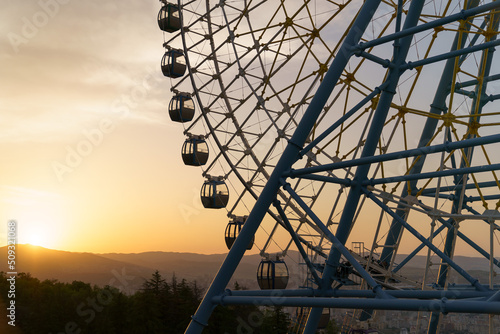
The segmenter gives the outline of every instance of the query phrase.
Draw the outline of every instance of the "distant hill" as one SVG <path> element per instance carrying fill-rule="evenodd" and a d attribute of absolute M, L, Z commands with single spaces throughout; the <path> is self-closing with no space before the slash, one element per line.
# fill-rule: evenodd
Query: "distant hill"
<path fill-rule="evenodd" d="M 157 269 L 168 281 L 174 273 L 178 279 L 196 280 L 201 287 L 208 287 L 227 254 L 219 254 L 207 255 L 192 253 L 160 252 L 149 252 L 125 254 L 120 253 L 97 254 L 72 252 L 53 250 L 37 246 L 25 245 L 17 245 L 17 272 L 29 272 L 40 280 L 51 279 L 56 279 L 62 282 L 70 282 L 77 280 L 101 286 L 108 285 L 119 287 L 122 291 L 131 293 L 140 288 L 145 279 L 150 278 L 152 273 Z M 232 278 L 230 285 L 237 281 L 241 285 L 251 289 L 257 288 L 256 279 L 256 269 L 261 259 L 259 255 L 245 255 Z M 456 256 L 455 261 L 466 270 L 473 270 L 480 277 L 482 282 L 487 276 L 489 261 L 483 258 Z M 295 261 L 286 261 L 291 275 L 289 287 L 296 287 L 302 284 L 304 273 L 304 266 L 298 264 L 298 252 L 289 252 L 290 258 Z M 421 277 L 425 261 L 425 256 L 416 256 L 409 264 L 403 273 L 406 277 L 417 279 Z M 0 259 L 7 259 L 7 247 L 0 247 Z M 0 261 L 0 271 L 7 271 L 7 261 Z M 397 260 L 402 261 L 405 255 L 399 255 Z"/>
<path fill-rule="evenodd" d="M 111 253 L 105 254 L 82 253 L 53 250 L 38 246 L 26 245 L 17 245 L 16 252 L 16 272 L 28 272 L 40 280 L 56 279 L 62 282 L 70 282 L 77 280 L 101 286 L 108 285 L 118 287 L 123 291 L 131 293 L 140 288 L 145 279 L 149 278 L 156 269 L 169 281 L 174 274 L 179 279 L 196 280 L 201 287 L 208 287 L 211 281 L 217 272 L 226 254 L 205 255 L 190 253 L 160 252 L 151 252 L 124 254 Z M 256 270 L 261 257 L 257 255 L 245 256 L 231 282 L 237 281 L 242 285 L 252 289 L 257 287 L 256 282 Z M 0 258 L 7 259 L 7 247 L 0 247 Z M 0 261 L 0 271 L 8 272 L 7 261 Z"/>
<path fill-rule="evenodd" d="M 127 273 L 136 277 L 147 277 L 153 271 L 149 268 L 106 258 L 102 256 L 90 253 L 81 253 L 53 250 L 38 246 L 26 245 L 17 245 L 16 250 L 16 270 L 18 273 L 23 272 L 29 272 L 35 277 L 41 280 L 49 279 L 56 279 L 62 282 L 70 282 L 78 280 L 102 286 L 107 285 L 117 285 L 112 283 L 119 280 L 114 273 L 121 273 L 122 268 L 126 268 Z M 0 258 L 7 259 L 7 246 L 0 248 Z M 7 261 L 0 261 L 0 271 L 7 271 Z M 132 290 L 138 285 L 135 281 L 130 284 Z"/>
<path fill-rule="evenodd" d="M 117 261 L 125 262 L 139 266 L 145 266 L 154 270 L 158 269 L 162 274 L 168 278 L 175 274 L 179 278 L 184 278 L 190 281 L 195 280 L 203 286 L 208 286 L 213 278 L 216 274 L 227 254 L 219 254 L 207 255 L 192 253 L 160 252 L 145 252 L 143 253 L 120 254 L 118 253 L 100 254 L 100 256 Z M 261 258 L 259 255 L 250 255 L 244 257 L 232 279 L 237 281 L 244 286 L 256 288 L 256 270 Z"/>

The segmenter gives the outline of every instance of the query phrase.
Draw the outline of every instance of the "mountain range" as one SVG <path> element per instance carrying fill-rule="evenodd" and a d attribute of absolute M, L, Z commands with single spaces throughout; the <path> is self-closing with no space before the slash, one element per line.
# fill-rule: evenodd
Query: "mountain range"
<path fill-rule="evenodd" d="M 122 253 L 109 253 L 103 254 L 83 253 L 54 250 L 26 244 L 16 246 L 16 271 L 29 273 L 40 280 L 53 279 L 63 282 L 71 282 L 76 280 L 101 286 L 109 285 L 117 287 L 125 292 L 132 293 L 141 287 L 145 279 L 149 279 L 154 271 L 158 270 L 168 282 L 174 275 L 178 280 L 183 279 L 197 282 L 199 286 L 204 288 L 208 287 L 227 254 L 216 254 L 208 255 L 192 253 L 162 252 Z M 235 282 L 250 289 L 256 289 L 256 271 L 261 258 L 259 254 L 244 256 L 232 278 L 230 286 Z M 474 271 L 483 283 L 489 269 L 489 260 L 482 258 L 455 256 L 455 261 L 465 269 L 470 271 Z M 304 265 L 298 264 L 298 253 L 294 251 L 289 251 L 290 258 L 296 261 L 286 261 L 291 274 L 289 287 L 297 287 L 303 282 L 305 271 Z M 425 256 L 416 256 L 405 270 L 405 276 L 417 279 L 422 276 L 422 270 L 425 265 Z M 7 259 L 7 247 L 0 247 L 0 259 Z M 8 272 L 7 261 L 0 261 L 0 271 Z M 398 261 L 402 260 L 405 256 L 400 254 Z"/>
<path fill-rule="evenodd" d="M 145 279 L 149 278 L 157 269 L 168 282 L 174 275 L 179 280 L 196 281 L 202 287 L 208 287 L 227 254 L 217 254 L 209 255 L 190 253 L 164 252 L 122 253 L 114 253 L 100 254 L 72 252 L 48 249 L 43 247 L 24 244 L 16 246 L 16 271 L 29 273 L 40 280 L 55 279 L 61 282 L 71 282 L 75 280 L 102 286 L 108 285 L 118 287 L 123 291 L 132 293 L 140 288 Z M 256 269 L 261 259 L 260 255 L 248 255 L 243 258 L 232 279 L 232 285 L 236 280 L 241 285 L 250 288 L 256 288 Z M 7 265 L 7 246 L 0 248 L 0 258 L 6 261 L 0 261 L 0 271 L 9 272 Z"/>

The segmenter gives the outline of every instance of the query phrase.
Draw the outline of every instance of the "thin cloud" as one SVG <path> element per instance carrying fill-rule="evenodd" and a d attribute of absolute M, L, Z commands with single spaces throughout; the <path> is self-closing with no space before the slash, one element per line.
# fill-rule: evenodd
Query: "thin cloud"
<path fill-rule="evenodd" d="M 0 70 L 0 99 L 3 118 L 0 128 L 0 142 L 32 141 L 36 142 L 63 141 L 83 128 L 100 121 L 104 117 L 114 117 L 112 109 L 119 99 L 131 94 L 142 100 L 130 102 L 128 118 L 132 121 L 162 124 L 160 114 L 168 98 L 168 81 L 162 84 L 159 63 L 162 55 L 161 34 L 156 25 L 156 13 L 159 7 L 156 3 L 148 4 L 126 1 L 107 3 L 95 0 L 85 2 L 71 1 L 48 10 L 43 8 L 39 2 L 10 2 L 3 14 L 3 23 L 6 38 L 0 41 L 2 66 Z M 148 88 L 146 93 L 138 91 L 146 79 L 158 82 Z M 46 23 L 41 19 L 45 15 L 48 19 Z M 136 109 L 139 101 L 141 110 Z"/>

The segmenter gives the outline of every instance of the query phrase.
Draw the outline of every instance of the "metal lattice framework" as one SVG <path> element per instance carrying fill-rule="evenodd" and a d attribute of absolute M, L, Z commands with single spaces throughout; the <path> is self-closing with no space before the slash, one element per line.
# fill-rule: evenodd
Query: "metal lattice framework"
<path fill-rule="evenodd" d="M 165 48 L 181 50 L 186 57 L 187 75 L 171 78 L 172 91 L 190 94 L 198 103 L 194 121 L 184 124 L 185 135 L 201 135 L 210 144 L 210 161 L 202 167 L 204 176 L 218 175 L 229 184 L 231 200 L 226 210 L 229 217 L 248 215 L 246 222 L 186 332 L 200 333 L 216 304 L 248 304 L 293 306 L 311 308 L 304 333 L 314 333 L 323 308 L 350 308 L 366 311 L 359 318 L 366 321 L 378 309 L 424 311 L 431 312 L 428 333 L 437 332 L 440 314 L 451 312 L 500 314 L 500 296 L 494 280 L 494 268 L 500 265 L 494 257 L 500 202 L 500 157 L 499 62 L 496 52 L 500 3 L 493 1 L 382 1 L 377 0 L 229 1 L 194 0 L 175 3 L 170 10 L 178 10 L 180 30 L 166 33 Z M 299 251 L 308 269 L 308 289 L 269 291 L 226 291 L 226 285 L 253 237 L 263 257 L 276 251 L 284 258 L 290 248 Z M 452 261 L 458 248 L 467 246 L 490 261 L 490 281 L 482 282 Z M 402 274 L 407 263 L 417 254 L 427 255 L 427 266 L 419 282 L 406 279 Z M 365 257 L 348 248 L 349 242 L 361 240 L 370 245 Z M 448 285 L 451 271 L 462 277 L 465 285 Z M 396 263 L 398 248 L 413 249 L 405 259 Z M 359 286 L 346 288 L 354 275 L 363 279 Z M 440 263 L 436 272 L 432 264 Z"/>

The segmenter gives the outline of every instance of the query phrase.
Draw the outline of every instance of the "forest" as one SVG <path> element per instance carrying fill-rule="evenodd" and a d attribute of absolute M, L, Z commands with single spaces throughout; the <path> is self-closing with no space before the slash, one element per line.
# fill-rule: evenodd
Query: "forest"
<path fill-rule="evenodd" d="M 79 281 L 64 283 L 53 280 L 41 281 L 27 273 L 17 274 L 15 299 L 16 307 L 15 325 L 25 334 L 140 334 L 182 334 L 203 297 L 204 290 L 195 282 L 189 282 L 184 279 L 178 279 L 174 274 L 168 281 L 156 270 L 142 285 L 141 289 L 133 294 L 128 295 L 111 286 L 98 287 Z M 280 307 L 261 307 L 253 305 L 217 307 L 212 315 L 204 333 L 215 334 L 253 333 L 258 334 L 286 334 L 291 323 L 290 316 Z M 0 292 L 5 305 L 8 301 L 9 284 L 5 272 L 0 272 Z M 244 289 L 235 282 L 234 290 Z M 328 333 L 335 333 L 334 328 L 329 328 Z"/>

